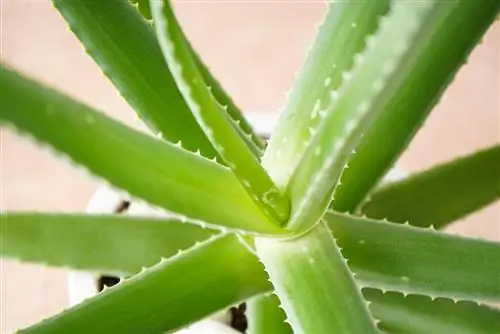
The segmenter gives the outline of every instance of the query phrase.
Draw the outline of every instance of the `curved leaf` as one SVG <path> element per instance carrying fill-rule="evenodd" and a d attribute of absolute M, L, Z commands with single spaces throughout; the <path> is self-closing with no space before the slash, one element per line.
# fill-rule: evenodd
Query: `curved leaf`
<path fill-rule="evenodd" d="M 166 59 L 180 90 L 196 119 L 207 136 L 224 160 L 235 174 L 242 185 L 249 193 L 256 204 L 268 215 L 281 224 L 288 218 L 289 210 L 289 202 L 276 187 L 267 173 L 261 165 L 259 160 L 250 149 L 247 142 L 240 135 L 238 127 L 234 125 L 222 106 L 217 102 L 210 90 L 206 85 L 198 69 L 172 10 L 169 0 L 163 1 L 152 1 L 151 5 L 159 40 Z"/>
<path fill-rule="evenodd" d="M 168 257 L 214 235 L 216 231 L 203 228 L 174 219 L 143 218 L 109 215 L 57 214 L 29 213 L 7 213 L 2 214 L 0 221 L 0 228 L 2 240 L 1 256 L 25 261 L 42 263 L 52 266 L 61 266 L 81 270 L 130 275 L 137 272 L 142 268 L 154 265 L 163 257 Z"/>
<path fill-rule="evenodd" d="M 432 229 L 424 229 L 407 225 L 389 223 L 335 213 L 327 212 L 325 218 L 342 251 L 359 283 L 371 287 L 414 293 L 453 298 L 492 301 L 500 301 L 500 243 L 471 239 L 440 233 Z"/>
<path fill-rule="evenodd" d="M 383 292 L 373 289 L 363 289 L 363 295 L 371 304 L 370 308 L 374 316 L 382 320 L 379 324 L 379 328 L 385 332 L 393 334 L 442 334 L 446 333 L 461 334 L 492 334 L 500 332 L 500 310 L 466 301 L 458 301 L 442 298 L 432 299 L 428 296 L 418 295 L 410 295 L 406 296 L 397 292 Z"/>
<path fill-rule="evenodd" d="M 280 188 L 286 188 L 293 173 L 306 150 L 314 134 L 318 129 L 326 115 L 326 109 L 336 101 L 331 96 L 331 91 L 337 91 L 345 82 L 344 74 L 350 71 L 355 66 L 357 57 L 366 47 L 366 37 L 373 34 L 378 28 L 380 17 L 388 12 L 390 5 L 390 0 L 379 0 L 370 2 L 348 1 L 335 1 L 329 2 L 329 8 L 324 22 L 319 29 L 315 42 L 300 72 L 291 92 L 288 97 L 276 128 L 270 140 L 268 148 L 263 158 L 263 164 Z"/>
<path fill-rule="evenodd" d="M 442 228 L 450 223 L 491 203 L 500 198 L 500 147 L 498 145 L 465 157 L 458 159 L 411 176 L 400 181 L 387 184 L 374 191 L 369 200 L 361 208 L 362 213 L 372 218 L 379 219 L 385 218 L 392 222 L 408 222 L 413 226 L 427 227 L 432 225 L 436 228 Z"/>
<path fill-rule="evenodd" d="M 254 130 L 241 111 L 233 101 L 231 97 L 226 93 L 222 86 L 211 73 L 207 66 L 202 61 L 198 54 L 190 47 L 194 60 L 197 65 L 198 69 L 206 84 L 211 87 L 211 91 L 216 100 L 221 104 L 241 131 L 245 137 L 250 139 L 254 143 L 253 150 L 258 149 L 258 156 L 261 157 L 265 145 L 259 135 Z"/>
<path fill-rule="evenodd" d="M 0 119 L 12 124 L 21 130 L 28 132 L 41 141 L 46 142 L 114 185 L 127 191 L 132 195 L 143 199 L 152 204 L 191 218 L 222 226 L 264 233 L 280 233 L 281 229 L 270 221 L 255 205 L 244 189 L 239 184 L 229 169 L 165 141 L 160 141 L 131 129 L 55 91 L 41 86 L 7 69 L 0 71 Z"/>
<path fill-rule="evenodd" d="M 365 133 L 348 163 L 349 167 L 342 175 L 342 185 L 335 191 L 335 200 L 330 204 L 334 210 L 342 212 L 354 212 L 372 189 L 390 168 L 409 143 L 457 72 L 466 61 L 471 51 L 494 20 L 500 8 L 500 1 L 438 1 L 438 8 L 446 8 L 442 15 L 427 25 L 425 38 L 421 38 L 412 48 L 412 52 L 405 62 L 410 71 L 397 70 L 398 76 L 404 80 L 404 84 L 396 85 L 394 94 L 381 105 L 382 110 L 380 116 Z"/>
<path fill-rule="evenodd" d="M 249 334 L 265 334 L 269 333 L 278 334 L 293 334 L 292 329 L 288 323 L 286 317 L 286 315 L 280 305 L 280 302 L 278 298 L 274 293 L 269 295 L 264 295 L 253 298 L 246 303 L 247 309 L 245 313 L 248 321 L 248 328 L 246 332 Z"/>
<path fill-rule="evenodd" d="M 177 87 L 171 73 L 166 64 L 152 27 L 140 16 L 136 8 L 126 0 L 89 1 L 85 0 L 52 0 L 55 6 L 86 50 L 125 99 L 153 131 L 169 141 L 177 143 L 181 141 L 184 148 L 194 151 L 199 150 L 203 156 L 214 157 L 217 153 L 196 122 Z M 149 1 L 140 0 L 138 6 L 142 13 L 148 13 Z"/>
<path fill-rule="evenodd" d="M 200 57 L 193 48 L 188 39 L 184 37 L 184 42 L 188 45 L 190 52 L 197 67 L 207 86 L 211 87 L 211 91 L 214 97 L 225 109 L 232 119 L 244 138 L 249 140 L 247 142 L 254 152 L 260 157 L 264 144 L 259 135 L 255 133 L 250 123 L 246 119 L 241 111 L 226 92 L 222 86 L 212 74 L 208 68 L 203 62 Z M 152 20 L 149 3 L 149 0 L 141 0 L 138 4 L 138 8 L 142 15 L 148 20 Z M 132 0 L 131 2 L 135 3 L 139 0 Z M 141 5 L 145 8 L 141 10 Z"/>
<path fill-rule="evenodd" d="M 449 10 L 438 1 L 410 2 L 394 2 L 388 14 L 382 18 L 378 31 L 368 38 L 367 47 L 357 58 L 357 63 L 351 71 L 344 74 L 345 81 L 338 91 L 333 91 L 334 101 L 327 109 L 318 131 L 313 137 L 293 174 L 288 186 L 288 192 L 292 202 L 292 216 L 287 226 L 291 229 L 307 229 L 323 215 L 329 204 L 350 156 L 358 144 L 363 134 L 376 119 L 380 117 L 385 103 L 400 90 L 405 74 L 411 72 L 417 58 L 436 26 Z"/>
<path fill-rule="evenodd" d="M 154 294 L 160 294 L 161 303 L 168 303 L 158 309 L 165 309 L 172 307 L 183 309 L 195 308 L 195 320 L 207 316 L 216 311 L 200 300 L 212 300 L 222 293 L 225 297 L 214 307 L 223 308 L 237 303 L 246 298 L 269 292 L 272 287 L 261 263 L 240 243 L 234 237 L 228 236 L 216 241 L 217 245 L 212 247 L 213 241 L 204 242 L 200 248 L 195 248 L 197 256 L 189 257 L 189 264 L 182 268 L 181 262 L 171 260 L 162 270 L 164 275 L 171 275 L 169 279 L 163 275 L 154 282 L 163 281 L 161 287 L 154 286 Z M 394 276 L 394 272 L 399 267 L 399 273 L 422 271 L 419 282 L 424 276 L 426 281 L 435 280 L 436 263 L 447 276 L 438 279 L 442 281 L 465 272 L 460 268 L 456 271 L 461 263 L 465 268 L 470 263 L 458 256 L 454 258 L 447 252 L 435 252 L 434 256 L 411 256 L 416 250 L 412 247 L 402 247 L 398 253 L 394 252 L 394 243 L 389 240 L 393 234 L 386 231 L 397 230 L 405 237 L 400 239 L 404 244 L 410 240 L 420 240 L 420 245 L 424 245 L 434 237 L 429 237 L 430 232 L 421 229 L 382 223 L 361 221 L 357 218 L 336 224 L 338 229 L 343 228 L 347 232 L 341 233 L 339 241 L 344 247 L 343 252 L 352 253 L 357 244 L 366 244 L 356 240 L 356 233 L 361 231 L 360 236 L 373 235 L 374 243 L 381 245 L 375 249 L 374 256 L 368 256 L 369 249 L 361 253 L 368 257 L 362 262 L 355 256 L 348 263 L 364 284 L 375 286 L 388 286 L 372 279 L 384 281 L 384 275 Z M 473 303 L 459 302 L 455 305 L 448 301 L 434 303 L 424 296 L 402 298 L 399 294 L 388 292 L 383 295 L 365 287 L 363 294 L 371 303 L 371 309 L 377 319 L 381 321 L 382 327 L 396 329 L 395 334 L 402 328 L 413 333 L 422 333 L 421 328 L 431 329 L 452 328 L 462 328 L 471 331 L 466 333 L 488 333 L 488 328 L 497 328 L 500 317 L 499 311 L 479 306 Z M 126 322 L 135 316 L 143 316 L 141 309 L 136 311 L 135 303 L 124 312 L 116 312 L 114 305 L 118 305 L 120 311 L 124 304 L 118 297 L 111 298 L 108 304 L 101 294 L 98 300 L 91 299 L 92 306 L 79 309 L 71 309 L 69 317 L 63 313 L 61 323 L 58 318 L 53 318 L 49 321 L 34 327 L 34 333 L 59 333 L 51 329 L 61 328 L 61 333 L 73 324 L 71 333 L 88 333 L 87 329 L 94 324 L 90 320 L 99 318 L 99 314 L 105 315 L 103 326 L 112 326 L 114 322 L 121 326 L 134 324 L 134 321 Z M 156 254 L 153 245 L 161 244 L 163 237 L 162 233 L 151 233 L 146 243 L 139 243 L 138 255 L 144 256 L 140 262 L 159 257 L 162 253 Z M 411 289 L 422 290 L 410 280 L 402 280 L 399 284 L 391 285 L 390 288 L 400 288 L 405 291 L 416 293 Z M 466 250 L 472 249 L 481 241 L 462 239 L 460 245 Z M 365 262 L 376 261 L 376 267 L 383 261 L 378 274 L 369 274 L 370 269 Z M 144 302 L 146 309 L 156 316 L 157 311 L 149 302 Z M 151 285 L 149 278 L 131 290 Z M 208 285 L 190 283 L 201 276 Z M 155 296 L 149 297 L 150 290 L 146 290 L 145 298 L 152 298 L 155 304 L 160 302 Z M 456 280 L 450 280 L 450 286 L 448 290 L 457 288 Z M 192 278 L 180 275 L 186 272 L 186 267 L 197 269 L 188 269 Z M 171 321 L 167 313 L 166 321 L 171 325 L 179 320 Z M 454 260 L 456 265 L 446 265 L 446 261 Z M 424 319 L 417 323 L 414 319 L 423 315 Z M 181 322 L 185 321 L 185 312 L 181 311 L 182 318 Z M 142 328 L 140 333 L 148 333 L 147 328 Z M 470 270 L 476 270 L 479 266 L 470 266 Z M 481 282 L 482 287 L 492 282 Z M 134 333 L 135 327 L 131 327 L 129 332 Z M 206 295 L 213 291 L 215 297 Z M 135 292 L 136 298 L 143 293 Z M 494 249 L 493 258 L 499 249 Z M 191 254 L 191 250 L 187 250 L 184 254 Z M 140 230 L 140 224 L 133 224 Z M 226 292 L 234 297 L 227 297 Z M 480 277 L 480 273 L 472 276 Z M 68 253 L 74 250 L 66 249 Z M 491 278 L 486 275 L 485 280 Z M 381 260 L 376 259 L 383 255 Z M 162 228 L 168 228 L 162 224 Z"/>
<path fill-rule="evenodd" d="M 260 271 L 257 258 L 244 247 L 240 246 L 238 239 L 234 236 L 227 235 L 208 240 L 197 246 L 168 259 L 163 260 L 158 264 L 80 304 L 20 332 L 25 333 L 44 334 L 131 333 L 155 334 L 174 331 L 192 323 L 229 305 L 242 301 L 267 287 L 267 281 L 258 279 Z"/>

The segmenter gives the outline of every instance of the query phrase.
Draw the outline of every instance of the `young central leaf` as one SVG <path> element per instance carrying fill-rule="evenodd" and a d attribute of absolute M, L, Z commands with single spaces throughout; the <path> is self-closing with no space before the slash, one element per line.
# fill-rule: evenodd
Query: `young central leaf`
<path fill-rule="evenodd" d="M 265 213 L 280 223 L 286 222 L 289 214 L 289 204 L 287 199 L 282 195 L 260 163 L 258 159 L 252 151 L 247 141 L 242 138 L 236 125 L 232 123 L 225 110 L 216 100 L 211 92 L 211 88 L 207 87 L 190 52 L 189 46 L 185 42 L 183 34 L 178 24 L 168 1 L 153 1 L 151 5 L 159 39 L 164 55 L 182 94 L 196 119 L 209 139 L 227 164 L 233 171 L 243 186 Z"/>
<path fill-rule="evenodd" d="M 364 133 L 383 110 L 384 102 L 392 97 L 401 88 L 403 75 L 412 70 L 414 63 L 413 55 L 419 52 L 423 45 L 427 45 L 427 38 L 437 18 L 447 13 L 448 8 L 432 1 L 424 2 L 396 2 L 388 14 L 381 19 L 378 31 L 367 39 L 367 46 L 363 54 L 358 55 L 356 63 L 351 72 L 344 73 L 345 82 L 339 90 L 330 92 L 336 101 L 329 106 L 322 123 L 295 170 L 288 187 L 288 191 L 292 200 L 292 213 L 289 225 L 290 229 L 305 229 L 321 218 L 330 201 L 348 160 Z"/>
<path fill-rule="evenodd" d="M 367 1 L 369 2 L 347 1 L 331 2 L 325 20 L 318 32 L 316 40 L 301 70 L 291 93 L 288 97 L 277 127 L 270 140 L 268 149 L 263 158 L 263 164 L 279 187 L 285 188 L 292 174 L 302 157 L 315 133 L 326 115 L 326 109 L 335 102 L 337 97 L 336 92 L 350 79 L 346 75 L 357 63 L 359 56 L 366 47 L 366 37 L 371 35 L 377 30 L 380 19 L 389 9 L 389 0 Z"/>

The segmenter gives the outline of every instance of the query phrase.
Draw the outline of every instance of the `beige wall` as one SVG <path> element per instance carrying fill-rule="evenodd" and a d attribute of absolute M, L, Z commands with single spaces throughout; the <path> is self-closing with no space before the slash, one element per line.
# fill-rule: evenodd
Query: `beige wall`
<path fill-rule="evenodd" d="M 283 93 L 290 88 L 294 76 L 314 35 L 314 26 L 324 14 L 324 5 L 320 3 L 245 3 L 190 3 L 179 6 L 179 15 L 194 43 L 223 84 L 245 110 L 277 110 L 283 101 Z M 2 57 L 4 61 L 132 125 L 136 125 L 132 112 L 83 51 L 48 1 L 0 0 L 2 5 L 1 20 Z M 467 66 L 461 71 L 432 116 L 401 159 L 401 165 L 408 171 L 420 170 L 433 164 L 499 142 L 500 128 L 499 91 L 500 49 L 500 27 L 497 22 L 489 31 L 483 43 L 475 50 Z M 2 205 L 3 210 L 81 211 L 97 183 L 86 174 L 47 152 L 38 149 L 29 141 L 2 130 L 2 173 L 1 177 Z M 19 326 L 26 326 L 61 309 L 67 304 L 65 271 L 3 260 L 1 275 L 1 330 L 9 333 Z M 453 231 L 500 241 L 500 218 L 499 205 L 495 205 L 457 225 Z"/>

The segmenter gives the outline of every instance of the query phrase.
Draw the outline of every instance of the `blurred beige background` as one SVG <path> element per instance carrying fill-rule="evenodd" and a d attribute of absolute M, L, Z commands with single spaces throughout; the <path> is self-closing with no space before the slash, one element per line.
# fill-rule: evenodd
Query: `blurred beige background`
<path fill-rule="evenodd" d="M 299 67 L 315 34 L 315 25 L 320 21 L 325 10 L 324 4 L 317 2 L 304 3 L 220 2 L 186 2 L 177 6 L 179 16 L 195 46 L 238 104 L 246 110 L 261 112 L 279 109 L 284 97 L 284 92 L 290 88 L 295 72 Z M 96 107 L 115 117 L 135 126 L 133 113 L 84 52 L 48 0 L 1 0 L 1 54 L 3 61 Z M 467 66 L 463 68 L 435 111 L 399 162 L 409 172 L 423 169 L 431 165 L 499 142 L 500 136 L 500 26 L 497 22 L 489 31 L 483 42 L 474 52 Z M 87 174 L 44 151 L 38 149 L 30 142 L 6 130 L 2 130 L 1 141 L 2 156 L 1 193 L 2 210 L 81 211 L 97 185 Z M 67 306 L 66 271 L 2 260 L 0 278 L 1 333 L 8 333 L 21 326 L 26 326 Z M 491 239 L 500 240 L 500 206 L 496 204 L 454 226 L 452 232 Z"/>

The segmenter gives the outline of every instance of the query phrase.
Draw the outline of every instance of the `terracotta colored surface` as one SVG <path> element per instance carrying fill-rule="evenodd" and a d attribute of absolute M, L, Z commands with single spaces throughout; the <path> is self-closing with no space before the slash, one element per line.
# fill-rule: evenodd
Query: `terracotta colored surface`
<path fill-rule="evenodd" d="M 178 6 L 179 16 L 194 44 L 227 89 L 245 110 L 278 110 L 298 68 L 314 35 L 315 25 L 324 14 L 324 5 L 317 2 L 309 3 L 212 2 L 189 2 Z M 1 54 L 4 61 L 136 127 L 132 112 L 84 52 L 48 1 L 1 0 Z M 466 67 L 461 71 L 422 131 L 418 135 L 400 161 L 402 166 L 409 171 L 420 170 L 433 164 L 499 142 L 500 136 L 499 84 L 500 74 L 500 27 L 498 23 L 488 33 L 483 44 L 477 48 Z M 2 210 L 81 211 L 97 183 L 86 174 L 48 153 L 35 148 L 30 141 L 20 138 L 7 130 L 2 130 L 1 145 L 2 151 L 1 174 Z M 1 331 L 7 333 L 19 327 L 28 325 L 63 308 L 67 304 L 65 271 L 5 261 L 0 261 Z M 456 225 L 452 232 L 500 240 L 500 205 L 494 205 Z"/>

